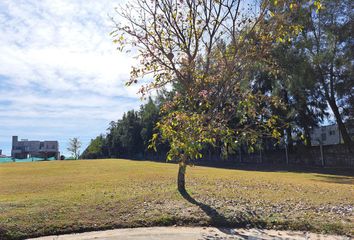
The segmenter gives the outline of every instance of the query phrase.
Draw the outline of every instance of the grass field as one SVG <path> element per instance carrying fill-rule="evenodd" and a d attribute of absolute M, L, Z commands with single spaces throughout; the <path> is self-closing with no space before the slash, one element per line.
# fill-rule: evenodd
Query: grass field
<path fill-rule="evenodd" d="M 121 160 L 92 160 L 90 161 L 64 161 L 21 163 L 8 163 L 0 165 L 0 239 L 20 239 L 25 237 L 113 228 L 161 225 L 208 225 L 242 227 L 255 227 L 302 230 L 340 234 L 353 235 L 354 223 L 354 177 L 349 174 L 338 175 L 306 172 L 264 171 L 239 170 L 204 167 L 193 167 L 187 169 L 187 188 L 190 195 L 182 197 L 176 190 L 177 165 L 172 164 Z"/>

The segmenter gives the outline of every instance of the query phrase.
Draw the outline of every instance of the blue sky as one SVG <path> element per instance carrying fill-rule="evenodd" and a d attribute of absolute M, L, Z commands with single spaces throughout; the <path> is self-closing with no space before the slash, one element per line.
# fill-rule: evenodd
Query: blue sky
<path fill-rule="evenodd" d="M 59 140 L 61 150 L 65 155 L 69 138 L 80 137 L 85 148 L 92 137 L 104 132 L 110 121 L 119 119 L 125 111 L 139 106 L 141 102 L 137 93 L 139 86 L 135 86 L 127 88 L 124 84 L 129 75 L 130 69 L 135 60 L 131 57 L 118 52 L 112 42 L 109 33 L 114 27 L 108 16 L 114 16 L 114 7 L 118 6 L 121 1 L 100 0 L 0 0 L 0 137 L 0 149 L 9 156 L 11 147 L 11 135 L 17 135 L 21 138 L 37 140 Z"/>

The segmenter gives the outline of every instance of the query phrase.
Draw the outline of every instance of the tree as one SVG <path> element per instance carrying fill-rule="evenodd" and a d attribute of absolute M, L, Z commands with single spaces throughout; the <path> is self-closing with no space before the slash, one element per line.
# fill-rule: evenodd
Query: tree
<path fill-rule="evenodd" d="M 345 142 L 350 143 L 350 138 L 345 127 L 344 122 L 351 117 L 353 98 L 353 68 L 352 33 L 351 29 L 353 18 L 350 1 L 316 1 L 312 4 L 306 1 L 298 1 L 288 6 L 276 5 L 272 8 L 272 13 L 278 15 L 288 8 L 294 8 L 298 9 L 292 17 L 288 18 L 291 24 L 301 26 L 302 30 L 296 38 L 289 42 L 284 40 L 280 46 L 275 44 L 272 52 L 279 67 L 278 72 L 267 78 L 267 83 L 262 82 L 258 83 L 260 87 L 266 86 L 271 94 L 279 95 L 287 107 L 286 111 L 277 111 L 278 115 L 288 123 L 286 130 L 287 139 L 291 139 L 291 135 L 295 132 L 299 133 L 306 145 L 311 145 L 310 129 L 319 124 L 324 118 L 329 116 L 328 107 L 333 113 Z"/>
<path fill-rule="evenodd" d="M 86 159 L 95 159 L 99 158 L 104 157 L 104 149 L 105 139 L 103 135 L 100 135 L 94 139 L 92 139 L 89 145 L 82 154 L 81 157 L 81 158 Z"/>
<path fill-rule="evenodd" d="M 167 85 L 173 85 L 176 93 L 172 100 L 165 102 L 162 108 L 162 117 L 157 125 L 161 139 L 169 142 L 170 148 L 167 159 L 178 161 L 179 167 L 177 184 L 180 192 L 185 192 L 185 171 L 190 160 L 202 157 L 201 151 L 206 144 L 215 145 L 222 142 L 224 153 L 245 141 L 251 146 L 265 133 L 278 137 L 279 133 L 274 127 L 278 118 L 269 111 L 271 105 L 280 105 L 279 99 L 259 93 L 254 93 L 242 82 L 247 79 L 249 83 L 250 67 L 261 62 L 270 62 L 269 48 L 278 40 L 290 39 L 288 34 L 299 31 L 299 27 L 283 23 L 288 13 L 284 12 L 284 18 L 280 18 L 276 21 L 265 21 L 265 14 L 270 19 L 277 16 L 272 16 L 269 8 L 277 4 L 288 5 L 287 1 L 263 1 L 257 8 L 254 14 L 241 12 L 241 0 L 228 0 L 176 1 L 164 0 L 160 1 L 140 0 L 129 4 L 117 11 L 126 24 L 122 25 L 118 24 L 112 35 L 120 50 L 129 47 L 128 51 L 132 50 L 138 54 L 139 64 L 133 67 L 128 85 L 136 82 L 147 75 L 154 77 L 150 83 L 142 87 L 140 91 L 143 95 L 152 89 L 160 89 Z M 154 133 L 153 140 L 157 140 L 160 136 Z"/>
<path fill-rule="evenodd" d="M 158 122 L 159 116 L 159 110 L 158 106 L 154 103 L 151 97 L 149 97 L 148 102 L 144 105 L 141 106 L 139 113 L 141 124 L 142 129 L 141 130 L 141 137 L 143 142 L 144 148 L 144 152 L 145 154 L 148 150 L 149 143 L 155 130 L 154 130 L 157 120 Z"/>
<path fill-rule="evenodd" d="M 133 110 L 132 110 L 124 114 L 122 119 L 118 121 L 118 131 L 120 135 L 120 141 L 121 145 L 124 150 L 123 152 L 123 156 L 126 157 L 130 156 L 137 157 L 142 153 L 143 146 L 143 142 L 141 136 L 142 127 L 138 112 Z"/>
<path fill-rule="evenodd" d="M 304 28 L 297 42 L 297 48 L 303 52 L 307 57 L 316 75 L 317 86 L 321 91 L 329 106 L 332 111 L 342 136 L 345 143 L 349 145 L 352 141 L 345 126 L 344 121 L 349 116 L 350 102 L 353 96 L 353 71 L 352 26 L 353 20 L 352 1 L 348 0 L 325 0 L 321 2 L 322 6 L 317 15 L 308 10 L 300 20 L 303 22 Z"/>
<path fill-rule="evenodd" d="M 118 130 L 118 120 L 117 122 L 113 121 L 111 121 L 107 130 L 108 132 L 106 138 L 107 145 L 108 149 L 108 153 L 107 156 L 110 157 L 117 157 L 122 150 L 122 148 L 120 140 L 120 134 Z"/>
<path fill-rule="evenodd" d="M 281 52 L 278 52 L 278 60 L 283 70 L 282 76 L 284 84 L 284 89 L 288 92 L 289 100 L 288 98 L 289 105 L 288 109 L 292 109 L 289 114 L 289 118 L 293 121 L 295 130 L 306 145 L 311 147 L 311 139 L 310 134 L 312 128 L 318 126 L 328 114 L 327 113 L 327 105 L 324 98 L 321 93 L 320 89 L 316 85 L 316 74 L 308 61 L 307 57 L 291 44 L 288 46 L 281 48 Z"/>
<path fill-rule="evenodd" d="M 75 158 L 73 159 L 78 159 L 80 155 L 81 142 L 80 141 L 77 137 L 75 137 L 69 140 L 69 147 L 67 149 L 72 155 Z"/>
<path fill-rule="evenodd" d="M 279 72 L 275 75 L 270 72 L 264 72 L 264 68 L 255 69 L 256 80 L 253 84 L 253 88 L 261 91 L 266 94 L 274 95 L 280 97 L 286 106 L 283 110 L 274 108 L 273 112 L 279 116 L 287 124 L 285 132 L 288 146 L 292 148 L 292 137 L 295 132 L 299 137 L 307 146 L 311 146 L 311 140 L 310 133 L 312 128 L 319 125 L 326 115 L 327 105 L 320 91 L 316 85 L 316 79 L 315 74 L 306 56 L 293 46 L 293 42 L 286 42 L 277 46 L 272 50 L 273 56 L 279 68 Z"/>

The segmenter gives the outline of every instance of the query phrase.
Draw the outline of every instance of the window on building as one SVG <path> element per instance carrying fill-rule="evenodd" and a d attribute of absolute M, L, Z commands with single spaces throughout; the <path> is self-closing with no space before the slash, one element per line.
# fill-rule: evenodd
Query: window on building
<path fill-rule="evenodd" d="M 330 130 L 329 133 L 329 135 L 332 135 L 330 136 L 335 135 L 335 130 Z"/>
<path fill-rule="evenodd" d="M 321 135 L 322 139 L 322 141 L 326 141 L 326 133 L 322 133 Z"/>

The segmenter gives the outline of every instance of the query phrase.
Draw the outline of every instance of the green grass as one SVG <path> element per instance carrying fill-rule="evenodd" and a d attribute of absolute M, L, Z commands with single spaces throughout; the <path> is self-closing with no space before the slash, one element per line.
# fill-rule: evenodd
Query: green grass
<path fill-rule="evenodd" d="M 350 176 L 292 172 L 236 170 L 201 167 L 192 167 L 187 169 L 187 188 L 190 195 L 198 204 L 193 204 L 182 197 L 176 190 L 177 165 L 172 164 L 121 160 L 94 160 L 89 161 L 64 161 L 0 164 L 0 239 L 20 239 L 25 237 L 113 228 L 161 225 L 218 225 L 240 227 L 256 226 L 266 228 L 289 229 L 353 235 L 354 177 Z"/>

